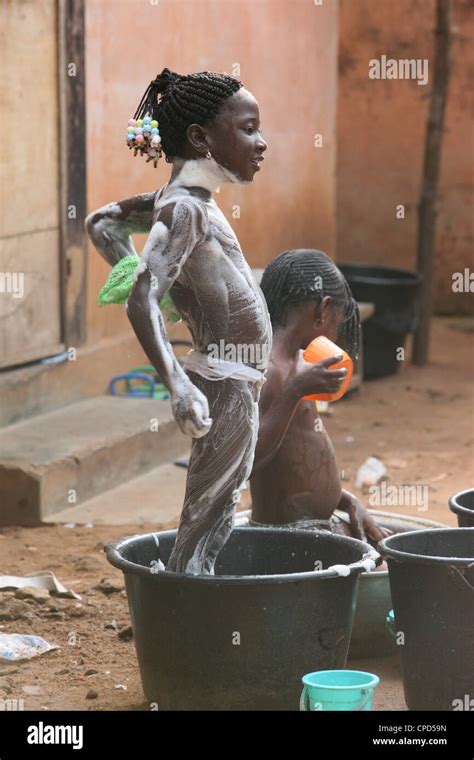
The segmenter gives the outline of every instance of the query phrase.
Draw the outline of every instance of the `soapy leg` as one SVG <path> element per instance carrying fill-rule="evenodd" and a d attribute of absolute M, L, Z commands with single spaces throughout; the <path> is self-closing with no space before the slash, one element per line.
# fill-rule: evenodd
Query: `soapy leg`
<path fill-rule="evenodd" d="M 231 379 L 212 381 L 190 372 L 191 380 L 208 398 L 210 415 L 213 421 L 210 431 L 203 437 L 193 439 L 186 486 L 186 493 L 176 542 L 167 566 L 167 570 L 192 574 L 213 574 L 216 557 L 226 542 L 232 530 L 235 512 L 241 493 L 251 472 L 258 431 L 258 408 L 259 384 Z"/>

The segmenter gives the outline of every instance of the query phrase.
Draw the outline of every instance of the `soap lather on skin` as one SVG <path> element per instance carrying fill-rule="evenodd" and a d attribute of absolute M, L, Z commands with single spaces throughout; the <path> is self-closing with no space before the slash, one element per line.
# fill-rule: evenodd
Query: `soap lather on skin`
<path fill-rule="evenodd" d="M 165 69 L 149 86 L 140 104 L 157 114 L 164 151 L 173 164 L 171 180 L 155 194 L 139 196 L 103 208 L 86 219 L 88 233 L 101 254 L 112 266 L 123 256 L 136 254 L 130 235 L 133 231 L 149 232 L 132 292 L 127 303 L 127 313 L 140 344 L 170 393 L 173 414 L 182 431 L 193 437 L 184 505 L 176 541 L 166 570 L 212 575 L 216 558 L 231 533 L 237 501 L 251 471 L 258 428 L 258 401 L 266 366 L 257 368 L 246 362 L 237 368 L 213 361 L 211 371 L 206 361 L 210 345 L 251 345 L 266 349 L 253 352 L 255 356 L 270 355 L 272 331 L 265 299 L 250 270 L 232 228 L 211 195 L 225 182 L 244 184 L 253 181 L 267 146 L 261 131 L 257 100 L 233 77 L 205 72 L 182 77 Z M 169 341 L 159 303 L 167 291 L 193 338 L 193 364 L 186 370 L 178 363 Z M 175 143 L 176 123 L 185 125 Z M 200 88 L 205 96 L 195 98 Z"/>
<path fill-rule="evenodd" d="M 142 346 L 170 391 L 173 413 L 183 432 L 193 437 L 193 450 L 201 437 L 204 443 L 214 423 L 216 440 L 209 439 L 209 445 L 191 456 L 180 534 L 195 533 L 192 551 L 188 554 L 184 543 L 176 542 L 185 559 L 175 569 L 192 573 L 212 572 L 216 556 L 232 528 L 233 516 L 240 494 L 250 473 L 258 427 L 258 382 L 232 379 L 222 370 L 222 380 L 210 380 L 204 367 L 194 360 L 192 372 L 186 373 L 177 361 L 168 339 L 158 302 L 169 288 L 176 307 L 189 327 L 196 352 L 205 356 L 209 345 L 223 340 L 225 344 L 256 341 L 265 346 L 265 356 L 269 356 L 271 344 L 271 327 L 265 301 L 244 258 L 235 234 L 210 194 L 210 189 L 222 180 L 220 170 L 207 161 L 184 162 L 178 181 L 168 184 L 157 193 L 149 215 L 150 233 L 135 275 L 135 284 L 127 304 L 127 312 Z M 130 230 L 130 221 L 121 217 L 115 204 L 107 222 L 104 213 L 93 231 L 94 243 L 101 244 L 104 257 L 112 264 L 117 256 L 111 250 L 111 241 L 120 241 L 119 249 L 126 255 L 136 255 L 133 243 L 125 238 Z M 199 185 L 207 185 L 207 200 L 186 186 L 186 163 L 199 164 L 206 170 Z M 194 166 L 189 172 L 193 182 L 199 182 L 198 167 Z M 219 365 L 213 362 L 211 371 L 219 373 Z M 208 398 L 212 399 L 214 413 L 210 414 Z M 264 372 L 257 372 L 258 378 L 263 380 Z M 212 419 L 217 413 L 220 418 L 219 423 Z M 219 489 L 211 487 L 219 482 Z"/>

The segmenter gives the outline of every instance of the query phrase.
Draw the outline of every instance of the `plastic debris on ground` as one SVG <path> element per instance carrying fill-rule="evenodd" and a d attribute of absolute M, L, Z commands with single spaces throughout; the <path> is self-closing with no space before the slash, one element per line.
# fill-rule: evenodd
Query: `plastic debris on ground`
<path fill-rule="evenodd" d="M 46 640 L 41 637 L 32 635 L 12 634 L 0 633 L 0 661 L 5 662 L 14 662 L 22 660 L 27 660 L 50 651 L 59 648 L 55 645 L 49 644 Z"/>
<path fill-rule="evenodd" d="M 355 485 L 359 490 L 375 485 L 383 479 L 387 474 L 387 469 L 384 463 L 375 457 L 372 456 L 367 458 L 363 464 L 358 468 Z"/>
<path fill-rule="evenodd" d="M 0 591 L 15 590 L 20 588 L 31 587 L 40 589 L 44 589 L 59 597 L 73 598 L 80 601 L 82 597 L 70 589 L 65 588 L 52 572 L 48 571 L 36 571 L 25 576 L 21 576 L 0 575 Z"/>

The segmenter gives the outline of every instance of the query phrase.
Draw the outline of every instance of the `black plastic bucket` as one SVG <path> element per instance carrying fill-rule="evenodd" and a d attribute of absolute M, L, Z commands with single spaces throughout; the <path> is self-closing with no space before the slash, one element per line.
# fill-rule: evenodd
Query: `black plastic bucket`
<path fill-rule="evenodd" d="M 448 710 L 461 709 L 474 695 L 474 528 L 457 528 L 420 531 L 401 534 L 384 539 L 379 545 L 380 551 L 387 560 L 390 585 L 394 609 L 397 636 L 403 635 L 398 642 L 402 665 L 405 697 L 408 708 L 414 710 Z"/>
<path fill-rule="evenodd" d="M 364 378 L 369 379 L 394 374 L 400 365 L 399 348 L 404 347 L 406 336 L 417 328 L 419 316 L 419 292 L 422 279 L 421 275 L 400 269 L 360 264 L 337 264 L 344 275 L 356 300 L 360 302 L 372 302 L 375 306 L 374 314 L 363 324 L 363 344 Z"/>
<path fill-rule="evenodd" d="M 143 688 L 147 699 L 165 710 L 274 709 L 298 709 L 302 675 L 317 670 L 345 668 L 355 606 L 359 573 L 365 570 L 364 562 L 380 563 L 380 556 L 369 545 L 357 540 L 327 533 L 316 534 L 309 531 L 246 527 L 235 529 L 218 557 L 215 576 L 194 576 L 157 570 L 158 557 L 166 564 L 175 541 L 176 530 L 127 538 L 106 546 L 108 560 L 124 572 L 128 599 Z"/>
<path fill-rule="evenodd" d="M 468 489 L 452 496 L 449 501 L 450 510 L 457 516 L 458 526 L 461 527 L 474 527 L 474 489 Z"/>

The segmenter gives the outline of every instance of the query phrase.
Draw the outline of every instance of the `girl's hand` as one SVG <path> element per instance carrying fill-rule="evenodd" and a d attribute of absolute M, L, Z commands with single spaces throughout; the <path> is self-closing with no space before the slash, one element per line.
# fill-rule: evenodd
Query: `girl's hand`
<path fill-rule="evenodd" d="M 377 543 L 384 538 L 392 534 L 390 530 L 378 526 L 373 518 L 359 500 L 352 494 L 348 492 L 344 492 L 339 507 L 348 513 L 350 520 L 350 525 L 353 536 L 362 540 L 366 540 L 370 539 L 374 542 Z"/>
<path fill-rule="evenodd" d="M 303 350 L 299 350 L 294 360 L 286 381 L 291 387 L 297 398 L 318 393 L 335 393 L 339 391 L 342 383 L 347 373 L 346 369 L 331 370 L 327 368 L 343 359 L 342 355 L 337 355 L 323 360 L 314 364 L 308 363 L 304 358 L 304 354 Z"/>
<path fill-rule="evenodd" d="M 208 432 L 212 424 L 212 420 L 209 416 L 209 411 L 208 400 L 200 390 L 190 382 L 184 389 L 172 394 L 171 399 L 172 410 L 177 423 L 183 433 L 192 437 L 197 438 L 205 436 Z"/>

